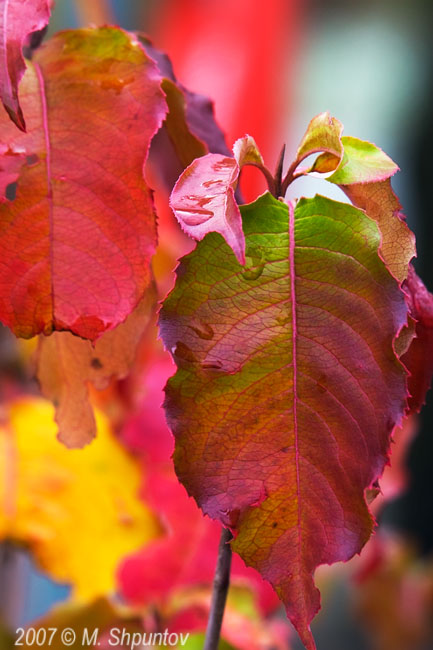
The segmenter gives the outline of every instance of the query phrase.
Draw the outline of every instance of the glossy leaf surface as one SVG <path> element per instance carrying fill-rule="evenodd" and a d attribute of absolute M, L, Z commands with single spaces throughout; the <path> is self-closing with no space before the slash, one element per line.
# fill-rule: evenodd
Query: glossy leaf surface
<path fill-rule="evenodd" d="M 182 174 L 173 189 L 170 199 L 170 205 L 182 229 L 189 235 L 200 242 L 208 232 L 217 232 L 221 234 L 232 249 L 241 265 L 245 263 L 245 242 L 240 211 L 235 198 L 235 193 L 241 169 L 246 164 L 262 165 L 263 161 L 254 139 L 248 135 L 237 140 L 233 148 L 234 158 L 216 154 L 209 154 L 193 161 Z"/>
<path fill-rule="evenodd" d="M 51 0 L 0 0 L 0 96 L 4 106 L 11 119 L 20 130 L 25 131 L 26 127 L 24 116 L 18 98 L 18 87 L 25 70 L 25 63 L 23 58 L 22 49 L 28 35 L 45 27 L 49 21 Z"/>
<path fill-rule="evenodd" d="M 235 199 L 235 190 L 239 175 L 240 168 L 235 159 L 219 154 L 209 154 L 195 160 L 181 175 L 174 188 L 170 198 L 170 205 L 184 232 L 200 242 L 208 232 L 219 232 L 225 239 L 234 252 L 241 265 L 245 260 L 245 242 L 242 227 L 240 211 Z"/>
<path fill-rule="evenodd" d="M 163 121 L 166 111 L 159 72 L 134 37 L 116 27 L 63 32 L 41 47 L 28 68 L 21 85 L 21 101 L 27 116 L 27 134 L 20 133 L 5 116 L 0 122 L 3 143 L 13 152 L 23 152 L 27 157 L 18 177 L 16 199 L 0 205 L 1 224 L 0 239 L 0 319 L 19 336 L 29 337 L 40 332 L 47 334 L 54 330 L 69 330 L 84 338 L 95 339 L 124 320 L 139 302 L 150 280 L 149 262 L 156 243 L 156 228 L 151 195 L 143 179 L 143 167 L 151 139 Z"/>
<path fill-rule="evenodd" d="M 320 197 L 300 200 L 295 210 L 266 194 L 251 205 L 241 207 L 246 243 L 246 268 L 242 268 L 218 234 L 211 234 L 179 264 L 176 288 L 167 299 L 161 313 L 161 329 L 165 345 L 171 350 L 179 370 L 166 386 L 166 414 L 176 438 L 175 463 L 178 476 L 206 513 L 234 530 L 233 548 L 273 584 L 307 648 L 315 648 L 308 625 L 319 608 L 319 595 L 311 577 L 317 565 L 348 559 L 362 548 L 374 527 L 363 493 L 379 478 L 387 459 L 391 431 L 402 416 L 406 403 L 406 373 L 393 352 L 394 339 L 407 320 L 407 309 L 402 291 L 378 255 L 380 236 L 376 224 L 358 209 Z"/>

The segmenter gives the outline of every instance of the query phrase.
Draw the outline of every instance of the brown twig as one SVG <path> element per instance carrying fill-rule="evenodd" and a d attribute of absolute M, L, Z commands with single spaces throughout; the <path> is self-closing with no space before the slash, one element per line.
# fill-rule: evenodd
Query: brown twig
<path fill-rule="evenodd" d="M 206 636 L 203 650 L 217 650 L 218 648 L 227 595 L 230 582 L 230 573 L 232 553 L 230 542 L 232 538 L 231 532 L 227 528 L 222 528 L 219 546 L 217 563 L 213 585 L 210 613 L 206 632 Z"/>
<path fill-rule="evenodd" d="M 275 181 L 273 176 L 269 169 L 263 165 L 253 162 L 248 162 L 243 166 L 253 166 L 257 168 L 262 172 L 266 179 L 269 191 L 273 196 L 276 196 L 275 189 Z"/>

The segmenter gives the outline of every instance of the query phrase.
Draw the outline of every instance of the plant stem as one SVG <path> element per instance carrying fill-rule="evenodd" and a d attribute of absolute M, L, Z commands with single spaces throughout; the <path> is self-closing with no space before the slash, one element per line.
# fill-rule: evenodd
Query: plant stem
<path fill-rule="evenodd" d="M 253 166 L 259 169 L 264 175 L 268 185 L 269 192 L 274 196 L 276 196 L 275 189 L 275 182 L 274 178 L 268 168 L 258 163 L 252 162 L 247 162 L 244 166 Z"/>
<path fill-rule="evenodd" d="M 217 650 L 219 642 L 225 606 L 230 580 L 230 572 L 232 553 L 230 542 L 232 538 L 231 532 L 227 528 L 222 528 L 219 546 L 217 563 L 213 585 L 212 597 L 209 617 L 203 650 Z"/>
<path fill-rule="evenodd" d="M 284 160 L 286 145 L 284 144 L 281 151 L 278 159 L 274 178 L 275 188 L 275 192 L 274 196 L 277 198 L 284 195 L 282 195 L 282 175 Z"/>

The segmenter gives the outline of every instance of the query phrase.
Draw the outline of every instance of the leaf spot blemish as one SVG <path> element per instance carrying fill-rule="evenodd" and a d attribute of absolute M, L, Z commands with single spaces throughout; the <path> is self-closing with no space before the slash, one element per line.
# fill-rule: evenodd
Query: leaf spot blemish
<path fill-rule="evenodd" d="M 39 162 L 39 158 L 37 154 L 32 154 L 27 156 L 26 157 L 26 162 L 28 166 L 32 166 L 38 163 Z"/>
<path fill-rule="evenodd" d="M 17 184 L 18 183 L 14 182 L 9 184 L 6 187 L 5 194 L 5 198 L 10 201 L 11 201 L 15 200 L 17 191 Z"/>
<path fill-rule="evenodd" d="M 246 266 L 242 273 L 242 278 L 248 281 L 253 281 L 257 279 L 262 275 L 265 265 L 265 261 L 262 249 L 259 247 L 249 247 L 246 252 Z"/>
<path fill-rule="evenodd" d="M 179 358 L 188 361 L 193 362 L 197 362 L 197 359 L 190 348 L 182 342 L 178 341 L 175 348 L 174 355 Z"/>
<path fill-rule="evenodd" d="M 92 357 L 91 364 L 92 368 L 99 370 L 103 368 L 103 364 L 101 362 L 99 358 L 95 357 L 93 359 Z"/>
<path fill-rule="evenodd" d="M 208 324 L 204 323 L 201 321 L 197 321 L 196 325 L 189 325 L 188 327 L 196 333 L 199 338 L 206 340 L 211 340 L 214 336 L 214 331 L 212 327 Z"/>

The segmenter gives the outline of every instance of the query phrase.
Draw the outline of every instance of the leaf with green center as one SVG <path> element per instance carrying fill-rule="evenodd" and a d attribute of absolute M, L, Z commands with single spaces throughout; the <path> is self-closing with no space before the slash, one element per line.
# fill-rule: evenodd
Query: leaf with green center
<path fill-rule="evenodd" d="M 6 116 L 0 116 L 3 144 L 12 152 L 25 153 L 26 157 L 18 175 L 16 200 L 0 203 L 1 226 L 0 233 L 0 320 L 20 336 L 27 337 L 56 330 L 68 330 L 82 337 L 94 340 L 126 319 L 139 302 L 149 285 L 151 259 L 156 243 L 156 226 L 151 193 L 143 178 L 143 167 L 151 140 L 165 117 L 166 105 L 157 68 L 133 36 L 120 29 L 110 27 L 62 32 L 39 48 L 20 85 L 20 97 L 27 121 L 27 133 L 20 133 Z M 17 174 L 9 165 L 5 174 Z"/>
<path fill-rule="evenodd" d="M 178 476 L 205 513 L 230 527 L 235 535 L 233 547 L 249 565 L 254 566 L 276 589 L 307 648 L 315 648 L 309 625 L 321 603 L 311 575 L 318 565 L 348 559 L 361 550 L 374 526 L 363 494 L 379 478 L 388 457 L 391 431 L 401 419 L 407 402 L 406 373 L 393 351 L 394 340 L 408 319 L 404 295 L 378 254 L 380 236 L 376 224 L 357 208 L 321 197 L 300 200 L 295 209 L 265 194 L 253 204 L 241 207 L 246 243 L 246 268 L 242 267 L 218 234 L 210 234 L 179 264 L 176 287 L 166 300 L 161 313 L 161 331 L 166 347 L 171 350 L 179 370 L 166 386 L 166 414 L 176 439 L 175 463 Z"/>

